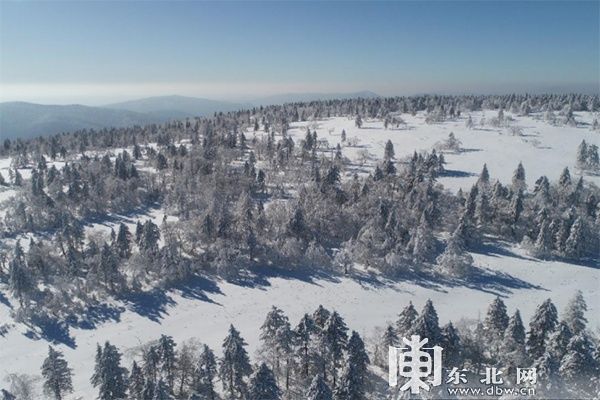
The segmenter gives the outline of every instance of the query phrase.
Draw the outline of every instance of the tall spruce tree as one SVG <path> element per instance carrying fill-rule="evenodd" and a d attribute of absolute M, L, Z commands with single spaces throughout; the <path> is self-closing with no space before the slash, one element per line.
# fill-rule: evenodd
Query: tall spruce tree
<path fill-rule="evenodd" d="M 247 345 L 233 325 L 230 325 L 229 332 L 222 345 L 223 351 L 223 357 L 220 362 L 219 375 L 222 382 L 224 391 L 228 393 L 229 397 L 233 399 L 243 397 L 247 391 L 247 387 L 246 378 L 251 374 L 252 370 L 247 352 L 244 347 Z"/>
<path fill-rule="evenodd" d="M 534 314 L 530 323 L 530 328 L 527 340 L 527 347 L 529 355 L 532 359 L 536 359 L 542 356 L 545 350 L 546 342 L 551 334 L 555 329 L 558 322 L 558 316 L 556 308 L 550 299 L 546 299 L 537 309 Z"/>
<path fill-rule="evenodd" d="M 273 372 L 264 362 L 258 368 L 256 372 L 251 378 L 247 398 L 249 400 L 277 400 L 281 398 L 281 392 L 277 385 Z"/>
<path fill-rule="evenodd" d="M 120 365 L 121 355 L 116 347 L 112 345 L 107 341 L 102 349 L 98 344 L 94 372 L 91 379 L 93 386 L 98 388 L 99 392 L 98 398 L 101 400 L 118 400 L 125 399 L 127 390 L 126 377 L 127 370 Z"/>
<path fill-rule="evenodd" d="M 57 400 L 62 400 L 64 395 L 73 391 L 72 378 L 72 371 L 69 367 L 62 353 L 49 346 L 48 355 L 44 361 L 42 367 L 42 375 L 44 379 L 43 387 L 46 395 Z"/>
<path fill-rule="evenodd" d="M 331 390 L 321 375 L 317 374 L 313 379 L 307 391 L 304 396 L 306 400 L 333 400 L 333 395 Z"/>

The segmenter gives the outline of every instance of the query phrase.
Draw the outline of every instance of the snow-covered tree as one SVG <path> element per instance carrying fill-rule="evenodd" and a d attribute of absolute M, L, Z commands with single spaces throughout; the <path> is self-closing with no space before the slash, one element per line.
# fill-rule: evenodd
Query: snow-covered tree
<path fill-rule="evenodd" d="M 525 179 L 525 170 L 521 162 L 520 161 L 517 167 L 517 168 L 514 172 L 512 180 L 512 187 L 514 192 L 525 191 L 527 187 Z"/>
<path fill-rule="evenodd" d="M 469 275 L 473 268 L 473 258 L 464 248 L 464 242 L 460 235 L 461 233 L 457 228 L 448 240 L 445 250 L 441 255 L 437 257 L 436 261 L 439 266 L 439 270 L 444 274 L 457 277 L 464 277 Z"/>
<path fill-rule="evenodd" d="M 487 312 L 483 325 L 487 336 L 492 343 L 496 343 L 503 338 L 505 330 L 508 327 L 509 321 L 505 304 L 499 297 L 496 297 L 489 306 Z"/>
<path fill-rule="evenodd" d="M 315 326 L 313 320 L 308 314 L 304 314 L 301 320 L 294 330 L 294 344 L 296 348 L 296 355 L 298 368 L 300 377 L 305 380 L 308 379 L 311 356 L 310 349 L 312 336 L 315 332 Z"/>
<path fill-rule="evenodd" d="M 593 394 L 593 390 L 592 383 L 597 375 L 598 367 L 597 363 L 593 356 L 593 345 L 588 337 L 584 332 L 576 335 L 572 338 L 567 346 L 566 352 L 561 361 L 560 368 L 560 375 L 571 385 L 571 389 L 576 395 L 583 396 Z"/>
<path fill-rule="evenodd" d="M 206 345 L 204 345 L 198 359 L 196 368 L 194 372 L 194 376 L 192 385 L 193 387 L 194 393 L 204 399 L 211 400 L 215 400 L 217 397 L 214 385 L 214 380 L 217 374 L 217 366 L 214 354 L 210 348 Z"/>
<path fill-rule="evenodd" d="M 411 335 L 417 335 L 423 338 L 428 338 L 429 340 L 428 345 L 434 346 L 440 343 L 441 339 L 441 332 L 437 313 L 432 302 L 429 298 L 426 302 L 424 307 L 411 330 Z"/>
<path fill-rule="evenodd" d="M 97 349 L 94 372 L 91 379 L 93 386 L 98 388 L 99 392 L 98 398 L 101 400 L 116 400 L 125 399 L 127 390 L 126 377 L 127 370 L 121 366 L 121 355 L 115 346 L 112 345 L 107 341 L 102 349 L 98 344 Z"/>
<path fill-rule="evenodd" d="M 388 140 L 385 145 L 384 154 L 384 160 L 388 161 L 394 158 L 395 155 L 394 146 L 390 139 Z"/>
<path fill-rule="evenodd" d="M 396 331 L 400 339 L 403 337 L 409 337 L 409 334 L 414 325 L 414 323 L 418 317 L 418 313 L 414 307 L 411 300 L 409 303 L 401 312 L 396 323 Z"/>
<path fill-rule="evenodd" d="M 546 299 L 536 310 L 530 322 L 527 343 L 527 349 L 529 354 L 532 359 L 536 359 L 542 356 L 545 350 L 547 341 L 550 335 L 555 329 L 558 322 L 558 316 L 556 308 L 550 299 Z"/>
<path fill-rule="evenodd" d="M 317 374 L 313 379 L 304 397 L 307 400 L 332 400 L 333 398 L 332 392 L 331 390 L 320 374 Z"/>
<path fill-rule="evenodd" d="M 583 293 L 579 290 L 577 290 L 573 298 L 569 302 L 565 312 L 564 319 L 570 329 L 572 333 L 576 335 L 581 333 L 586 329 L 587 320 L 584 315 L 587 310 L 587 305 L 583 297 Z"/>
<path fill-rule="evenodd" d="M 571 227 L 568 238 L 565 243 L 565 251 L 566 255 L 575 259 L 579 259 L 585 254 L 586 246 L 585 228 L 583 219 L 579 216 L 575 221 Z"/>
<path fill-rule="evenodd" d="M 258 368 L 256 372 L 251 378 L 247 397 L 248 400 L 277 400 L 281 398 L 281 392 L 278 386 L 272 371 L 264 362 Z"/>
<path fill-rule="evenodd" d="M 157 350 L 160 361 L 160 370 L 161 374 L 164 378 L 165 382 L 169 388 L 173 388 L 177 360 L 176 357 L 176 349 L 175 351 L 176 344 L 171 336 L 161 335 L 157 345 Z"/>
<path fill-rule="evenodd" d="M 223 342 L 223 357 L 220 362 L 219 375 L 222 382 L 224 391 L 228 393 L 231 398 L 238 398 L 244 396 L 247 390 L 246 378 L 251 374 L 252 370 L 247 353 L 244 347 L 247 345 L 238 332 L 231 324 L 228 335 Z"/>
<path fill-rule="evenodd" d="M 128 381 L 128 391 L 129 399 L 134 400 L 144 400 L 144 391 L 145 381 L 144 376 L 142 370 L 134 360 L 132 365 L 131 370 Z"/>
<path fill-rule="evenodd" d="M 9 263 L 9 279 L 8 277 L 9 288 L 13 294 L 19 300 L 19 304 L 23 307 L 25 300 L 33 288 L 32 275 L 28 269 L 25 260 L 23 249 L 19 241 L 16 241 L 12 260 Z"/>
<path fill-rule="evenodd" d="M 63 396 L 73 391 L 72 378 L 72 371 L 69 367 L 62 353 L 49 346 L 48 356 L 44 361 L 42 367 L 42 375 L 44 379 L 43 387 L 46 395 L 57 400 L 62 400 Z"/>
<path fill-rule="evenodd" d="M 418 263 L 430 260 L 433 256 L 435 251 L 436 243 L 431 226 L 428 221 L 424 213 L 422 214 L 418 228 L 417 228 L 413 239 L 412 250 L 413 260 Z"/>
<path fill-rule="evenodd" d="M 347 333 L 348 329 L 342 317 L 338 313 L 334 311 L 328 319 L 322 334 L 327 354 L 325 355 L 325 359 L 330 369 L 330 375 L 332 378 L 332 387 L 336 387 L 337 372 L 343 361 L 343 352 L 346 347 L 348 339 Z"/>

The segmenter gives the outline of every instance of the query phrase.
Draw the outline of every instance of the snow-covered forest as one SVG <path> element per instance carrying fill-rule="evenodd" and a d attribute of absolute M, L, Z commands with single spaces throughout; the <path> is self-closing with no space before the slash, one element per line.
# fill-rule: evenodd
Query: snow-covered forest
<path fill-rule="evenodd" d="M 172 399 L 210 398 L 361 399 L 395 395 L 384 380 L 388 367 L 381 349 L 410 333 L 428 337 L 446 349 L 448 367 L 463 366 L 474 376 L 485 366 L 512 368 L 536 365 L 547 393 L 584 397 L 598 392 L 599 350 L 600 185 L 600 100 L 598 96 L 572 95 L 432 96 L 332 100 L 269 106 L 153 125 L 74 132 L 28 140 L 5 140 L 0 149 L 0 375 L 0 386 L 22 398 Z M 426 304 L 420 314 L 407 303 Z M 440 323 L 430 297 L 441 311 Z M 289 310 L 293 324 L 279 309 Z M 530 323 L 527 328 L 516 308 Z"/>
<path fill-rule="evenodd" d="M 448 370 L 457 367 L 473 380 L 485 366 L 501 366 L 509 373 L 524 367 L 534 366 L 539 372 L 541 384 L 536 387 L 538 396 L 546 398 L 581 398 L 596 394 L 600 383 L 597 375 L 598 349 L 594 347 L 598 339 L 587 330 L 586 303 L 580 291 L 570 302 L 560 322 L 555 306 L 549 298 L 536 309 L 527 333 L 518 309 L 509 317 L 506 306 L 500 298 L 496 298 L 489 306 L 483 321 L 471 326 L 455 327 L 452 322 L 440 327 L 436 310 L 429 299 L 419 314 L 411 303 L 402 309 L 396 322 L 385 327 L 381 336 L 372 338 L 367 346 L 357 331 L 350 332 L 342 316 L 320 305 L 312 314 L 306 313 L 294 327 L 283 311 L 274 306 L 267 314 L 260 328 L 260 346 L 256 364 L 252 363 L 246 349 L 247 344 L 238 330 L 231 324 L 222 343 L 222 356 L 218 357 L 210 347 L 194 338 L 178 345 L 171 336 L 164 335 L 135 349 L 130 356 L 133 360 L 129 369 L 123 366 L 123 354 L 108 341 L 97 345 L 94 370 L 90 380 L 100 400 L 108 400 L 125 398 L 134 400 L 203 399 L 232 398 L 255 400 L 272 400 L 284 398 L 299 398 L 311 400 L 380 398 L 383 370 L 388 368 L 387 348 L 400 345 L 400 337 L 411 335 L 430 338 L 432 344 L 443 346 L 445 353 L 444 365 Z M 50 346 L 41 368 L 44 393 L 49 397 L 59 399 L 73 391 L 72 371 L 62 353 Z M 9 377 L 16 395 L 5 391 L 4 398 L 25 398 L 33 383 L 25 376 L 16 374 Z M 429 396 L 447 397 L 450 381 Z M 514 386 L 514 377 L 506 383 Z"/>

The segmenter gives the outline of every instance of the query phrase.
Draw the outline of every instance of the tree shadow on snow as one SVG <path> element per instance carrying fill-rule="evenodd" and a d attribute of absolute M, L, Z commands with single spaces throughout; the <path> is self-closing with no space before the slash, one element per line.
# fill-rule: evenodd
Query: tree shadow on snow
<path fill-rule="evenodd" d="M 238 276 L 227 280 L 231 283 L 244 287 L 265 289 L 271 286 L 269 279 L 279 278 L 280 279 L 301 281 L 309 284 L 318 285 L 318 281 L 326 281 L 338 283 L 340 282 L 339 276 L 334 271 L 312 267 L 307 267 L 299 266 L 291 268 L 286 268 L 269 265 L 259 265 L 253 266 L 246 270 L 246 273 L 242 273 Z"/>
<path fill-rule="evenodd" d="M 43 318 L 36 318 L 28 324 L 29 328 L 27 332 L 24 333 L 25 336 L 33 340 L 43 340 L 55 344 L 63 344 L 74 350 L 77 347 L 74 338 L 70 335 L 69 326 L 67 323 L 59 321 L 53 318 L 45 317 Z"/>
<path fill-rule="evenodd" d="M 470 172 L 469 172 L 457 170 L 451 170 L 445 169 L 440 175 L 440 177 L 447 177 L 462 178 L 476 176 L 478 175 Z"/>
<path fill-rule="evenodd" d="M 155 322 L 159 322 L 166 314 L 168 316 L 167 307 L 176 305 L 176 303 L 172 297 L 163 289 L 156 288 L 150 291 L 144 292 L 133 292 L 120 296 L 119 299 L 125 303 L 127 308 L 139 315 L 149 319 Z"/>
<path fill-rule="evenodd" d="M 11 309 L 13 308 L 8 299 L 1 291 L 0 293 L 0 304 L 2 304 L 6 306 Z"/>
<path fill-rule="evenodd" d="M 209 297 L 208 294 L 223 294 L 215 281 L 200 275 L 193 275 L 181 281 L 181 282 L 165 288 L 155 288 L 149 291 L 143 292 L 133 292 L 120 296 L 119 300 L 123 301 L 128 309 L 143 317 L 147 318 L 155 322 L 160 322 L 168 313 L 167 309 L 176 305 L 177 303 L 171 294 L 178 293 L 184 298 L 202 301 L 220 305 Z"/>

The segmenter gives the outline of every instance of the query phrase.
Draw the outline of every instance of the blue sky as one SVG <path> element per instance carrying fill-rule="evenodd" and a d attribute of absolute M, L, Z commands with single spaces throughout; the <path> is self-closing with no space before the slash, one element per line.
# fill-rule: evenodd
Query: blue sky
<path fill-rule="evenodd" d="M 0 3 L 0 95 L 2 100 L 23 100 L 61 103 L 78 101 L 92 103 L 160 94 L 179 94 L 219 98 L 237 98 L 291 92 L 372 90 L 385 95 L 436 92 L 440 93 L 574 90 L 599 91 L 600 10 L 598 1 L 541 1 L 527 2 L 495 1 L 281 2 L 4 2 Z"/>

